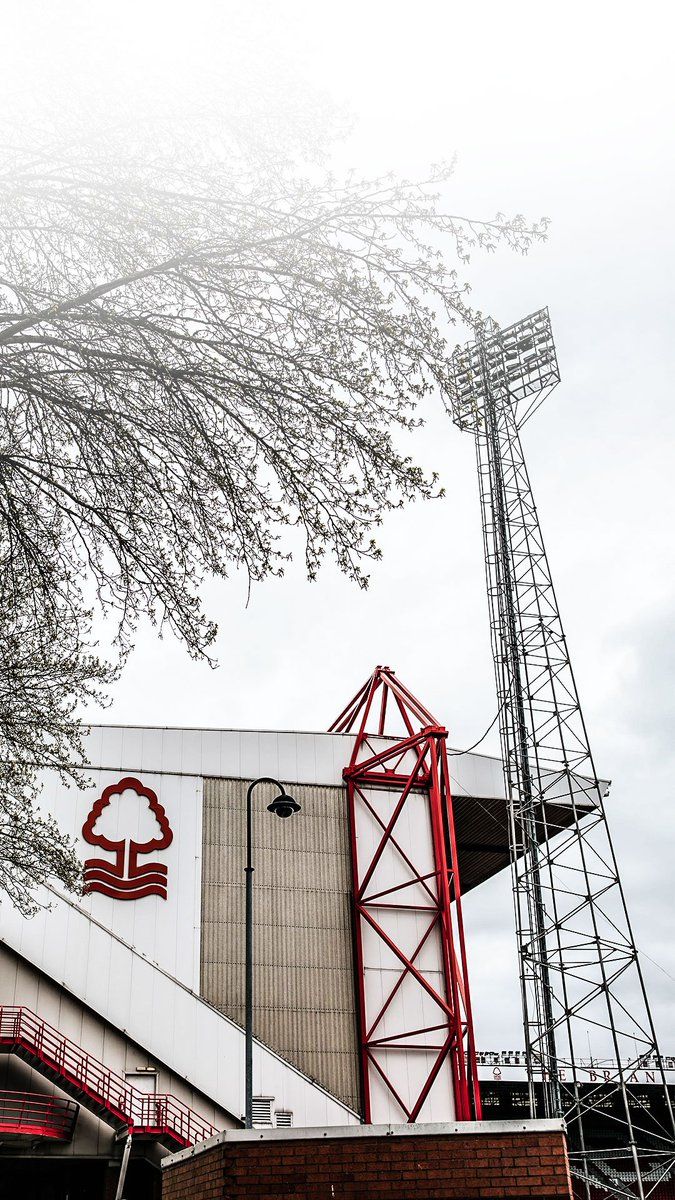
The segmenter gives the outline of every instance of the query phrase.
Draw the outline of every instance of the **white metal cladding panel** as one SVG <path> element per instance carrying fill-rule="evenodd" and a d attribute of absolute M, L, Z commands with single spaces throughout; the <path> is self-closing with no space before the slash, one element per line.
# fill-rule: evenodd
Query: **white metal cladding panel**
<path fill-rule="evenodd" d="M 111 726 L 92 726 L 87 734 L 85 743 L 88 759 L 92 766 L 133 774 L 152 772 L 249 779 L 268 774 L 292 782 L 328 785 L 340 785 L 343 770 L 349 761 L 354 740 L 352 736 L 307 732 L 275 731 L 172 729 Z"/>
<path fill-rule="evenodd" d="M 407 1037 L 407 1050 L 378 1048 L 371 1053 L 404 1102 L 418 1096 L 437 1058 L 438 1050 L 431 1049 L 442 1036 L 433 1027 L 443 1020 L 441 1010 L 367 921 L 361 918 L 361 931 L 366 1023 L 371 1028 L 399 980 L 403 980 L 372 1034 L 376 1039 L 395 1038 L 402 1029 L 424 1029 L 429 1031 Z M 392 892 L 383 897 L 382 907 L 371 901 L 368 908 L 382 929 L 408 960 L 412 960 L 440 997 L 446 994 L 440 926 L 436 925 L 419 952 L 415 953 L 429 927 L 429 896 L 391 842 L 388 842 L 368 882 L 367 895 L 376 895 L 405 885 L 404 902 L 421 910 L 402 911 L 386 907 Z M 428 797 L 425 793 L 411 791 L 393 830 L 396 839 L 428 886 L 437 894 L 433 876 L 435 865 Z M 400 794 L 388 788 L 361 788 L 379 822 L 357 793 L 355 804 L 356 837 L 359 879 L 363 881 L 367 863 L 371 863 Z M 449 1059 L 445 1060 L 417 1118 L 420 1122 L 454 1120 L 455 1113 L 453 1086 Z M 405 1114 L 375 1067 L 371 1065 L 369 1075 L 371 1098 L 371 1119 L 374 1124 L 404 1121 Z"/>
<path fill-rule="evenodd" d="M 353 749 L 354 735 L 309 732 L 163 728 L 110 726 L 91 726 L 86 736 L 87 755 L 92 766 L 136 774 L 140 771 L 244 779 L 270 774 L 287 782 L 339 786 Z M 450 767 L 453 789 L 457 794 L 481 797 L 504 797 L 504 788 L 501 759 L 484 755 L 450 751 Z M 369 739 L 374 753 L 399 739 L 373 737 Z"/>
<path fill-rule="evenodd" d="M 163 1064 L 84 1007 L 80 1001 L 40 973 L 31 965 L 5 946 L 0 945 L 0 970 L 3 1003 L 22 1005 L 30 1009 L 118 1075 L 151 1069 L 156 1072 L 156 1090 L 176 1096 L 217 1128 L 236 1127 L 232 1117 L 170 1070 Z M 114 1153 L 115 1130 L 81 1106 L 72 1143 L 50 1147 L 50 1155 L 101 1155 Z M 0 1058 L 0 1086 L 49 1094 L 62 1094 L 57 1086 L 15 1056 L 2 1054 Z"/>
<path fill-rule="evenodd" d="M 351 923 L 351 867 L 344 788 L 297 786 L 292 791 L 303 808 L 291 821 L 280 821 L 265 810 L 275 789 L 259 787 L 254 794 L 255 1031 L 260 1038 L 354 1108 L 358 1105 L 358 1062 Z M 235 1020 L 244 1020 L 244 849 L 246 781 L 206 779 L 204 785 L 204 837 L 202 994 Z"/>
<path fill-rule="evenodd" d="M 244 1110 L 244 1031 L 175 979 L 92 919 L 82 908 L 50 889 L 42 889 L 38 896 L 45 907 L 30 921 L 22 917 L 6 898 L 0 900 L 0 940 L 117 1029 L 226 1112 L 239 1119 Z M 258 1042 L 254 1047 L 254 1088 L 257 1094 L 275 1096 L 275 1106 L 293 1112 L 296 1125 L 350 1124 L 359 1121 L 355 1114 Z M 26 985 L 27 1000 L 17 993 L 11 1000 L 38 1008 L 35 982 Z"/>
<path fill-rule="evenodd" d="M 66 788 L 54 772 L 44 772 L 40 806 L 54 815 L 61 830 L 73 839 L 81 861 L 92 858 L 114 861 L 114 855 L 86 842 L 82 836 L 82 827 L 94 802 L 108 785 L 118 783 L 123 777 L 136 774 L 142 784 L 155 792 L 168 817 L 173 836 L 170 847 L 147 855 L 147 861 L 160 861 L 168 867 L 166 899 L 155 895 L 124 901 L 98 893 L 89 894 L 77 900 L 81 907 L 113 932 L 195 991 L 199 989 L 202 816 L 202 779 L 191 775 L 163 775 L 156 772 L 133 770 L 133 764 L 138 762 L 138 745 L 146 731 L 133 729 L 110 741 L 110 754 L 117 765 L 109 770 L 94 769 L 88 773 L 93 785 L 83 791 L 73 786 Z M 108 823 L 112 840 L 135 838 L 142 841 L 147 835 L 140 832 L 148 810 L 146 801 L 137 796 L 135 805 L 110 804 L 100 818 Z M 80 973 L 86 969 L 81 946 L 73 945 L 71 949 Z M 126 744 L 126 734 L 133 735 L 130 745 Z"/>
<path fill-rule="evenodd" d="M 452 794 L 471 796 L 481 798 L 504 798 L 505 794 L 502 759 L 479 754 L 467 753 L 459 753 L 449 750 L 448 762 Z"/>
<path fill-rule="evenodd" d="M 449 751 L 449 770 L 453 795 L 473 797 L 481 799 L 505 799 L 505 790 L 502 762 L 500 758 L 478 754 Z M 552 772 L 543 772 L 544 783 L 547 788 L 547 802 L 556 801 L 571 804 L 568 780 Z M 574 798 L 576 803 L 593 804 L 593 797 L 586 789 L 590 781 L 581 779 L 574 789 Z M 599 786 L 603 795 L 609 786 L 609 781 L 599 780 Z"/>

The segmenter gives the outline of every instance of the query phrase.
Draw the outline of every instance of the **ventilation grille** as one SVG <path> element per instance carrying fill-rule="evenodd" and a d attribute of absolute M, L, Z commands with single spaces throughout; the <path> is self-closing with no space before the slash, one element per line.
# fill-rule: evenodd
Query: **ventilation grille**
<path fill-rule="evenodd" d="M 290 1128 L 293 1124 L 293 1113 L 289 1111 L 283 1111 L 277 1110 L 275 1113 L 275 1123 L 278 1128 Z"/>
<path fill-rule="evenodd" d="M 252 1122 L 254 1127 L 272 1127 L 273 1123 L 272 1118 L 272 1110 L 273 1098 L 259 1097 L 253 1097 L 252 1102 Z"/>

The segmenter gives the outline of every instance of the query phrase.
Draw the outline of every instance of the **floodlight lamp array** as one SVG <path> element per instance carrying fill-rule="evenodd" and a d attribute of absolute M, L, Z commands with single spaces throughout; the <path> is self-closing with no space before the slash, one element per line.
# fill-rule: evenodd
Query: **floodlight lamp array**
<path fill-rule="evenodd" d="M 521 427 L 560 380 L 557 359 L 548 310 L 543 308 L 502 330 L 490 318 L 477 327 L 475 341 L 457 349 L 452 358 L 455 395 L 452 404 L 453 420 L 461 429 L 480 430 L 484 423 L 484 409 L 487 398 L 498 407 L 508 405 L 513 409 L 517 425 Z"/>

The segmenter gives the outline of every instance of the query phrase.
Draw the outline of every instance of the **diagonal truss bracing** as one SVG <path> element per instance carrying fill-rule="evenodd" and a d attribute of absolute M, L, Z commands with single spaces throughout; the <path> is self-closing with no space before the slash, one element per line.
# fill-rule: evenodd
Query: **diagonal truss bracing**
<path fill-rule="evenodd" d="M 573 1173 L 581 1197 L 622 1196 L 646 1198 L 675 1173 L 675 1129 L 666 1083 L 605 811 L 604 796 L 595 771 L 520 438 L 520 428 L 560 379 L 547 309 L 539 311 L 503 331 L 490 321 L 476 329 L 476 340 L 453 355 L 455 386 L 454 421 L 475 436 L 492 643 L 500 714 L 500 729 L 510 827 L 510 851 L 531 1110 L 533 1115 L 562 1115 L 567 1119 Z M 646 1109 L 631 1084 L 637 1067 L 651 1067 L 661 1081 L 666 1122 Z M 575 1065 L 590 1045 L 598 1066 L 598 1086 L 582 1090 Z M 601 1116 L 606 1144 L 600 1150 L 587 1144 L 588 1115 Z"/>
<path fill-rule="evenodd" d="M 387 668 L 379 666 L 332 726 L 334 732 L 356 732 L 350 764 L 344 771 L 349 803 L 353 880 L 356 966 L 365 1121 L 467 1120 L 480 1115 L 456 848 L 446 752 L 447 732 Z M 387 735 L 395 722 L 401 727 L 398 736 Z"/>

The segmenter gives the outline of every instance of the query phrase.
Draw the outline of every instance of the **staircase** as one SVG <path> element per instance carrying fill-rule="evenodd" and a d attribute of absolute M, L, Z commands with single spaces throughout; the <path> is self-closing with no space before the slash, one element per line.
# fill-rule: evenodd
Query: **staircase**
<path fill-rule="evenodd" d="M 147 1137 L 161 1142 L 172 1150 L 189 1146 L 211 1137 L 217 1130 L 174 1096 L 167 1094 L 145 1094 L 136 1089 L 26 1007 L 0 1005 L 0 1052 L 13 1053 L 89 1110 L 120 1132 L 130 1131 L 135 1137 Z"/>

